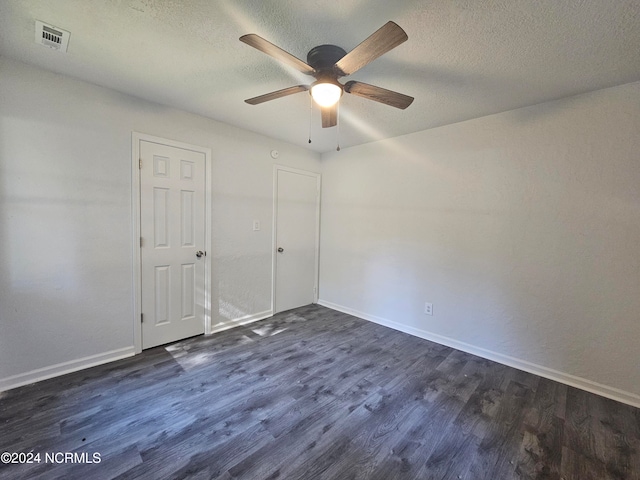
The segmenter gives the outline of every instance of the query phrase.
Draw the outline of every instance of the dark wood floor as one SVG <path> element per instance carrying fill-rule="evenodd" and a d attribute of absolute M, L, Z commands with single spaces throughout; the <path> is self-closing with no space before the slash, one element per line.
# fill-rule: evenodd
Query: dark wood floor
<path fill-rule="evenodd" d="M 199 337 L 146 351 L 141 355 L 0 394 L 0 452 L 31 452 L 42 454 L 42 462 L 28 465 L 0 465 L 0 478 L 159 479 L 399 479 L 640 479 L 640 410 L 570 387 L 315 305 L 276 315 L 270 319 L 208 337 Z M 44 463 L 44 453 L 75 452 L 90 457 L 99 452 L 100 464 Z"/>

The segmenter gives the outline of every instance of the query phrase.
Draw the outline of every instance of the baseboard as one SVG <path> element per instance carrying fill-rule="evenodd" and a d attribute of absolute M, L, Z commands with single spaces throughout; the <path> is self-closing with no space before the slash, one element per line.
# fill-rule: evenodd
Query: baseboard
<path fill-rule="evenodd" d="M 133 346 L 116 350 L 50 366 L 24 373 L 0 379 L 0 392 L 59 376 L 135 355 L 135 347 Z M 273 316 L 272 310 L 268 310 L 234 319 L 219 325 L 212 328 L 211 333 L 215 333 L 239 326 L 248 324 Z"/>
<path fill-rule="evenodd" d="M 546 367 L 469 344 L 447 337 L 362 312 L 324 300 L 319 300 L 318 304 L 329 308 L 424 339 L 456 349 L 521 370 L 602 396 L 636 407 L 640 409 L 640 396 L 633 393 L 602 384 L 580 377 L 552 369 Z"/>
<path fill-rule="evenodd" d="M 213 325 L 210 333 L 215 333 L 223 331 L 240 326 L 245 325 L 261 320 L 268 318 L 274 315 L 272 310 L 268 310 L 254 314 L 246 315 L 242 317 Z"/>
<path fill-rule="evenodd" d="M 133 356 L 135 353 L 135 348 L 131 346 L 66 362 L 34 370 L 24 373 L 0 379 L 0 391 L 8 390 L 40 381 L 70 373 L 106 363 Z"/>

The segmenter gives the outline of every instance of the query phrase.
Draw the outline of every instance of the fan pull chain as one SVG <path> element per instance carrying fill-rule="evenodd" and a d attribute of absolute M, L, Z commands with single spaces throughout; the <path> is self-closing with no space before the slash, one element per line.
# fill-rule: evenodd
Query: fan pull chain
<path fill-rule="evenodd" d="M 336 118 L 337 120 L 336 125 L 337 131 L 336 129 L 337 135 L 337 147 L 336 151 L 340 152 L 340 131 L 339 112 L 339 101 L 336 107 Z"/>
<path fill-rule="evenodd" d="M 313 99 L 310 94 L 309 98 L 310 100 L 310 107 L 309 126 L 309 136 L 308 143 L 310 144 L 312 143 L 311 136 L 312 121 L 313 111 Z"/>

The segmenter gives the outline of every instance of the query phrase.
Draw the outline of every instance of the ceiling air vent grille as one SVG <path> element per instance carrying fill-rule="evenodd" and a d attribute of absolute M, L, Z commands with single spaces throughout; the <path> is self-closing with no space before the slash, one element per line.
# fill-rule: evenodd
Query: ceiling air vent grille
<path fill-rule="evenodd" d="M 44 46 L 66 53 L 67 50 L 70 33 L 52 25 L 46 24 L 40 21 L 36 21 L 35 38 L 35 42 Z"/>

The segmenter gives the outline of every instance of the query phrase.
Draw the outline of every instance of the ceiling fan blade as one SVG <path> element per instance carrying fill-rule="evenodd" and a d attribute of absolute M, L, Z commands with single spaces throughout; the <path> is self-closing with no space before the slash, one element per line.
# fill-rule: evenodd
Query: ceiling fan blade
<path fill-rule="evenodd" d="M 322 128 L 327 128 L 332 127 L 337 125 L 337 104 L 330 107 L 321 107 L 322 124 Z"/>
<path fill-rule="evenodd" d="M 344 91 L 351 94 L 372 100 L 401 109 L 405 109 L 413 102 L 414 98 L 403 94 L 361 82 L 353 81 L 349 81 L 344 86 Z"/>
<path fill-rule="evenodd" d="M 253 47 L 294 68 L 303 73 L 311 75 L 311 74 L 315 73 L 315 69 L 303 61 L 261 37 L 255 34 L 248 34 L 240 37 L 239 40 L 248 45 Z"/>
<path fill-rule="evenodd" d="M 304 91 L 308 91 L 309 87 L 304 85 L 297 85 L 299 86 L 290 87 L 255 97 L 245 100 L 246 103 L 253 105 L 255 105 L 286 96 Z"/>
<path fill-rule="evenodd" d="M 342 76 L 350 75 L 363 67 L 385 53 L 399 45 L 409 38 L 403 29 L 393 22 L 389 21 L 338 61 L 335 66 L 339 71 Z"/>

